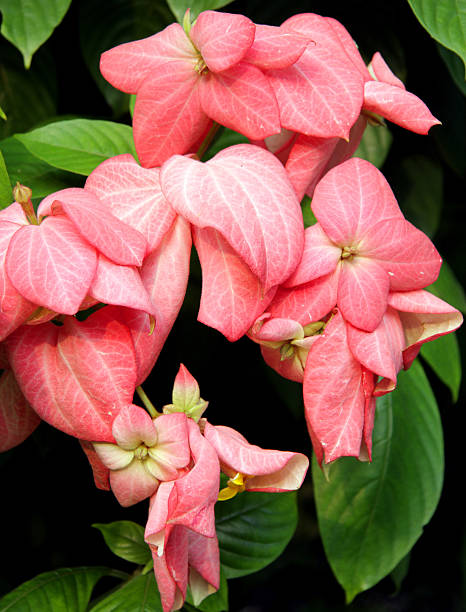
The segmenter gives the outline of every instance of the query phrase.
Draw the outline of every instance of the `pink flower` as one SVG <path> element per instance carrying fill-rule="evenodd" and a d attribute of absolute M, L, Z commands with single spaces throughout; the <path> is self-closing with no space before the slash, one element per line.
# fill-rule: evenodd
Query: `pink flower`
<path fill-rule="evenodd" d="M 26 439 L 36 428 L 40 422 L 40 418 L 37 414 L 30 406 L 19 388 L 12 371 L 8 369 L 3 372 L 0 378 L 0 453 L 8 450 L 18 445 Z"/>
<path fill-rule="evenodd" d="M 308 43 L 302 37 L 265 26 L 259 27 L 255 41 L 256 27 L 248 18 L 241 15 L 205 11 L 201 13 L 192 27 L 185 21 L 186 33 L 179 24 L 172 24 L 161 32 L 145 39 L 121 45 L 103 54 L 100 67 L 103 75 L 111 84 L 123 91 L 137 95 L 134 113 L 134 137 L 139 158 L 143 166 L 148 167 L 159 165 L 173 154 L 189 152 L 205 133 L 213 120 L 255 139 L 261 139 L 280 131 L 279 111 L 273 90 L 262 70 L 269 67 L 290 65 L 299 57 Z"/>
<path fill-rule="evenodd" d="M 110 487 L 121 505 L 127 507 L 153 495 L 157 489 L 160 481 L 176 480 L 182 472 L 180 470 L 188 465 L 190 456 L 186 418 L 184 414 L 165 415 L 152 419 L 144 409 L 134 405 L 130 405 L 121 409 L 112 426 L 112 433 L 116 443 L 94 442 L 94 448 L 101 461 L 110 471 Z"/>
<path fill-rule="evenodd" d="M 317 301 L 323 310 L 319 315 L 324 315 L 337 305 L 345 319 L 356 327 L 369 332 L 377 328 L 387 307 L 389 291 L 408 291 L 420 289 L 436 281 L 442 260 L 428 237 L 404 219 L 391 190 L 383 175 L 371 164 L 355 157 L 331 170 L 318 184 L 312 202 L 312 208 L 318 222 L 306 230 L 303 257 L 299 266 L 286 282 L 287 287 L 301 286 L 313 282 L 317 283 L 308 291 L 309 304 L 315 291 L 317 295 Z"/>

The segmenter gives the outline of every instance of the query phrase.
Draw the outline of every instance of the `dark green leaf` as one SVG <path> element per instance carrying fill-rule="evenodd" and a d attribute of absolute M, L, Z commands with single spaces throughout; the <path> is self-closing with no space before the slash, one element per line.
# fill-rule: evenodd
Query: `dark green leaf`
<path fill-rule="evenodd" d="M 408 0 L 410 5 L 418 20 L 434 39 L 460 56 L 466 67 L 466 12 L 463 2 L 456 0 Z"/>
<path fill-rule="evenodd" d="M 90 608 L 90 612 L 163 612 L 153 571 L 147 574 L 138 576 L 129 580 L 120 588 L 113 592 L 108 596 L 102 599 L 94 606 Z"/>
<path fill-rule="evenodd" d="M 394 595 L 400 591 L 402 584 L 408 573 L 410 564 L 410 558 L 411 556 L 409 552 L 397 565 L 391 572 L 391 577 L 395 585 L 395 591 Z"/>
<path fill-rule="evenodd" d="M 85 0 L 79 4 L 80 41 L 84 59 L 95 81 L 106 100 L 118 117 L 128 111 L 128 94 L 118 91 L 103 78 L 99 69 L 100 56 L 103 52 L 123 43 L 147 37 L 163 29 L 172 21 L 172 16 L 165 3 L 151 0 L 107 0 L 103 2 L 97 2 L 93 0 Z"/>
<path fill-rule="evenodd" d="M 439 276 L 435 283 L 426 288 L 430 291 L 430 292 L 444 300 L 456 308 L 466 314 L 466 296 L 463 288 L 455 276 L 449 265 L 444 261 L 441 268 Z"/>
<path fill-rule="evenodd" d="M 397 199 L 407 219 L 432 238 L 435 233 L 440 222 L 443 200 L 443 173 L 441 165 L 424 155 L 419 154 L 403 158 L 394 177 Z"/>
<path fill-rule="evenodd" d="M 306 228 L 318 222 L 312 210 L 311 205 L 311 198 L 305 194 L 301 202 L 301 207 L 303 216 L 304 226 Z"/>
<path fill-rule="evenodd" d="M 220 558 L 226 578 L 231 578 L 246 575 L 257 571 L 268 565 L 279 556 L 290 540 L 296 527 L 297 520 L 296 493 L 266 493 L 244 492 L 230 500 L 217 503 L 215 507 L 217 532 L 220 549 Z"/>
<path fill-rule="evenodd" d="M 409 371 L 400 373 L 397 390 L 377 400 L 376 419 L 373 438 L 373 463 L 362 463 L 353 458 L 343 458 L 329 466 L 329 483 L 325 478 L 316 461 L 313 462 L 314 487 L 320 531 L 328 560 L 338 580 L 345 590 L 348 603 L 359 593 L 371 587 L 392 571 L 411 549 L 422 533 L 423 526 L 429 521 L 437 505 L 442 485 L 444 464 L 442 430 L 436 402 L 421 366 L 416 361 Z"/>
<path fill-rule="evenodd" d="M 114 554 L 128 561 L 138 564 L 145 565 L 152 557 L 150 550 L 144 539 L 144 528 L 136 523 L 124 520 L 114 522 L 107 524 L 94 524 L 93 527 L 97 528 L 102 534 L 107 545 Z"/>
<path fill-rule="evenodd" d="M 52 166 L 87 176 L 102 162 L 111 157 L 124 153 L 130 153 L 136 157 L 133 140 L 132 131 L 129 126 L 114 122 L 97 120 L 76 119 L 72 120 L 54 122 L 25 134 L 15 135 L 26 147 L 33 154 Z"/>
<path fill-rule="evenodd" d="M 449 72 L 453 80 L 461 92 L 466 96 L 466 83 L 464 69 L 461 60 L 457 55 L 441 45 L 437 45 L 437 49 Z"/>
<path fill-rule="evenodd" d="M 387 127 L 379 126 L 367 125 L 360 143 L 354 155 L 370 162 L 378 168 L 382 167 L 389 152 L 393 138 L 388 128 Z"/>
<path fill-rule="evenodd" d="M 203 157 L 203 161 L 207 161 L 213 157 L 219 152 L 225 148 L 231 146 L 242 143 L 248 143 L 249 141 L 246 137 L 239 133 L 234 131 L 227 128 L 224 128 Z"/>
<path fill-rule="evenodd" d="M 12 188 L 10 180 L 3 156 L 0 149 L 0 210 L 12 203 Z"/>
<path fill-rule="evenodd" d="M 82 180 L 78 175 L 65 172 L 57 169 L 44 162 L 28 151 L 24 145 L 15 138 L 11 137 L 0 142 L 0 151 L 3 153 L 5 161 L 12 183 L 19 182 L 31 188 L 33 192 L 33 198 L 41 198 L 55 191 L 72 186 L 81 186 Z M 10 204 L 12 200 L 10 191 Z"/>
<path fill-rule="evenodd" d="M 14 45 L 20 50 L 23 56 L 25 68 L 29 68 L 33 54 L 50 36 L 53 31 L 63 18 L 69 7 L 71 0 L 14 0 L 0 0 L 0 10 L 3 15 L 1 33 Z"/>
<path fill-rule="evenodd" d="M 0 611 L 5 612 L 37 612 L 41 611 L 54 612 L 84 612 L 87 608 L 92 591 L 99 579 L 111 571 L 104 567 L 77 567 L 75 568 L 62 568 L 54 571 L 43 573 L 19 586 L 0 600 Z"/>
<path fill-rule="evenodd" d="M 189 589 L 188 589 L 185 607 L 188 610 L 199 610 L 202 612 L 221 612 L 228 611 L 228 584 L 224 573 L 221 568 L 220 579 L 220 587 L 218 591 L 209 596 L 196 606 L 195 606 Z"/>
<path fill-rule="evenodd" d="M 434 341 L 425 343 L 421 349 L 421 355 L 427 362 L 444 384 L 451 390 L 453 401 L 457 402 L 461 380 L 461 362 L 458 342 L 455 334 L 449 334 L 439 337 Z"/>
<path fill-rule="evenodd" d="M 190 9 L 191 20 L 195 19 L 200 13 L 206 10 L 215 10 L 230 4 L 233 0 L 167 0 L 167 3 L 179 23 L 182 24 L 184 15 L 189 7 Z"/>

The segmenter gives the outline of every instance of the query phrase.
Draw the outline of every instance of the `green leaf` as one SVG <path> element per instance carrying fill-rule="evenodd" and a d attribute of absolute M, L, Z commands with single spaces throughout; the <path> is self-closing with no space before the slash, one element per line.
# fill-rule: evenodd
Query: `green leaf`
<path fill-rule="evenodd" d="M 425 155 L 418 154 L 403 158 L 395 174 L 394 179 L 396 186 L 395 190 L 398 202 L 407 219 L 432 238 L 438 228 L 440 220 L 443 201 L 443 171 L 441 165 Z"/>
<path fill-rule="evenodd" d="M 434 341 L 423 344 L 420 353 L 425 360 L 444 384 L 451 390 L 453 402 L 457 402 L 461 380 L 462 375 L 460 353 L 456 334 L 448 334 L 438 338 Z"/>
<path fill-rule="evenodd" d="M 466 314 L 466 296 L 463 288 L 457 279 L 451 268 L 444 260 L 440 272 L 440 273 L 435 283 L 427 287 L 427 290 L 444 300 L 456 308 Z"/>
<path fill-rule="evenodd" d="M 409 371 L 400 373 L 397 388 L 394 392 L 378 399 L 373 440 L 373 463 L 362 463 L 353 458 L 343 458 L 329 465 L 329 482 L 328 483 L 314 458 L 313 465 L 314 487 L 320 531 L 328 560 L 338 580 L 344 589 L 348 603 L 359 593 L 371 587 L 392 571 L 411 549 L 422 533 L 423 527 L 430 519 L 437 505 L 442 485 L 444 464 L 442 430 L 437 405 L 427 379 L 420 364 L 416 361 Z"/>
<path fill-rule="evenodd" d="M 238 144 L 245 143 L 249 143 L 249 140 L 243 135 L 228 128 L 223 128 L 218 137 L 214 141 L 205 154 L 202 159 L 203 161 L 207 161 L 213 157 L 218 153 L 225 148 Z"/>
<path fill-rule="evenodd" d="M 99 69 L 100 56 L 103 52 L 120 44 L 149 36 L 163 29 L 172 21 L 172 15 L 164 2 L 155 2 L 151 0 L 107 0 L 103 2 L 97 2 L 93 0 L 83 0 L 79 5 L 79 19 L 80 43 L 84 59 L 89 70 L 97 85 L 117 117 L 127 112 L 129 95 L 119 91 L 109 84 L 102 76 Z"/>
<path fill-rule="evenodd" d="M 379 126 L 375 126 L 368 124 L 365 129 L 362 139 L 354 155 L 354 156 L 365 159 L 370 162 L 378 168 L 382 167 L 389 152 L 393 139 L 391 133 L 387 127 Z"/>
<path fill-rule="evenodd" d="M 102 599 L 94 606 L 90 608 L 90 612 L 163 612 L 163 611 L 153 571 L 147 574 L 138 576 L 131 579 L 122 586 L 108 596 Z"/>
<path fill-rule="evenodd" d="M 114 554 L 128 561 L 138 564 L 145 565 L 152 557 L 150 550 L 144 539 L 144 528 L 136 523 L 130 521 L 124 520 L 114 522 L 107 524 L 93 524 L 92 526 L 98 529 L 102 534 L 107 545 Z"/>
<path fill-rule="evenodd" d="M 402 584 L 408 573 L 410 565 L 410 558 L 411 556 L 409 552 L 397 565 L 391 572 L 391 577 L 395 585 L 395 592 L 392 594 L 394 595 L 398 594 L 401 589 Z"/>
<path fill-rule="evenodd" d="M 408 0 L 410 5 L 418 20 L 433 38 L 459 55 L 466 66 L 466 12 L 464 4 L 461 0 Z"/>
<path fill-rule="evenodd" d="M 77 567 L 75 568 L 62 568 L 54 571 L 43 573 L 24 583 L 9 593 L 0 600 L 0 611 L 5 612 L 36 612 L 40 611 L 59 612 L 84 612 L 87 608 L 93 588 L 100 578 L 109 574 L 110 570 L 104 567 Z"/>
<path fill-rule="evenodd" d="M 12 188 L 10 180 L 3 156 L 0 149 L 0 210 L 11 204 L 13 199 L 12 196 Z"/>
<path fill-rule="evenodd" d="M 304 195 L 304 196 L 301 202 L 301 208 L 303 216 L 304 227 L 306 228 L 318 222 L 312 210 L 311 205 L 311 199 L 308 195 Z"/>
<path fill-rule="evenodd" d="M 453 80 L 464 96 L 466 96 L 466 83 L 463 65 L 459 57 L 454 53 L 450 51 L 443 46 L 438 44 L 437 49 L 449 72 Z"/>
<path fill-rule="evenodd" d="M 0 108 L 0 118 L 1 118 L 6 121 L 7 119 L 7 117 L 5 113 L 1 107 Z"/>
<path fill-rule="evenodd" d="M 216 525 L 220 551 L 220 558 L 226 578 L 238 577 L 258 571 L 269 564 L 279 556 L 290 540 L 295 530 L 297 522 L 296 493 L 267 493 L 245 492 L 227 501 L 220 502 L 215 505 L 216 517 Z"/>
<path fill-rule="evenodd" d="M 200 13 L 206 10 L 216 10 L 229 4 L 234 0 L 167 0 L 167 4 L 180 24 L 182 24 L 184 15 L 189 7 L 190 11 L 191 20 L 195 20 Z"/>
<path fill-rule="evenodd" d="M 25 68 L 29 68 L 33 54 L 50 36 L 56 27 L 60 23 L 71 4 L 71 0 L 14 0 L 0 0 L 0 10 L 3 15 L 1 33 L 16 47 L 20 50 L 23 56 Z"/>
<path fill-rule="evenodd" d="M 36 157 L 28 151 L 24 145 L 15 138 L 11 137 L 0 142 L 0 150 L 3 154 L 8 171 L 13 185 L 18 181 L 32 189 L 34 199 L 43 197 L 55 191 L 72 186 L 81 186 L 82 180 L 78 175 L 65 172 L 54 168 Z M 11 190 L 9 203 L 12 202 Z"/>
<path fill-rule="evenodd" d="M 17 134 L 16 138 L 22 142 L 32 154 L 54 167 L 87 176 L 102 162 L 111 157 L 124 153 L 130 153 L 136 156 L 131 127 L 118 123 L 108 121 L 81 119 L 54 122 L 25 134 Z"/>
<path fill-rule="evenodd" d="M 186 602 L 183 606 L 188 610 L 199 610 L 202 612 L 221 612 L 228 611 L 228 584 L 224 573 L 221 567 L 220 576 L 220 585 L 219 590 L 209 596 L 196 606 L 194 604 L 190 590 L 188 587 Z"/>

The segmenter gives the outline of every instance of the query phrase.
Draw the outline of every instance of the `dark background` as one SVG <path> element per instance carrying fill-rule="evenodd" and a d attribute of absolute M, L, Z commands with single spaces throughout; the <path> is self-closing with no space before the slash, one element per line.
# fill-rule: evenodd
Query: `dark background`
<path fill-rule="evenodd" d="M 262 572 L 230 582 L 230 610 L 252 612 L 287 610 L 295 612 L 353 610 L 387 611 L 459 611 L 465 609 L 466 549 L 463 491 L 464 484 L 464 385 L 458 402 L 453 406 L 449 392 L 427 368 L 439 405 L 444 426 L 446 462 L 445 485 L 437 512 L 412 551 L 409 572 L 398 595 L 390 577 L 359 597 L 348 607 L 344 605 L 344 596 L 327 563 L 318 533 L 310 477 L 299 494 L 301 517 L 296 536 L 281 557 Z M 256 0 L 252 2 L 234 2 L 223 10 L 243 13 L 258 23 L 278 24 L 295 13 L 310 11 L 337 18 L 347 27 L 367 62 L 376 50 L 380 50 L 394 71 L 405 81 L 408 90 L 421 97 L 444 126 L 434 128 L 429 137 L 417 136 L 390 124 L 394 141 L 383 170 L 396 194 L 404 192 L 402 162 L 407 156 L 422 154 L 441 167 L 443 174 L 443 209 L 441 222 L 433 241 L 460 281 L 464 282 L 464 232 L 463 217 L 466 158 L 465 101 L 442 61 L 436 44 L 416 20 L 406 1 L 358 1 L 294 2 L 276 1 L 267 6 Z M 41 572 L 67 566 L 103 564 L 132 572 L 132 566 L 109 553 L 99 532 L 90 525 L 125 519 L 145 523 L 148 504 L 122 509 L 111 494 L 95 489 L 89 466 L 76 441 L 44 424 L 23 444 L 0 456 L 2 483 L 2 566 L 0 592 L 5 592 Z M 144 387 L 157 407 L 170 402 L 172 384 L 180 362 L 184 363 L 200 383 L 202 398 L 209 400 L 208 420 L 239 428 L 251 441 L 264 447 L 294 450 L 310 455 L 311 449 L 303 416 L 299 385 L 282 380 L 262 363 L 258 347 L 245 338 L 232 345 L 218 333 L 195 322 L 200 292 L 200 270 L 194 258 L 190 286 L 182 312 L 155 368 Z M 130 123 L 129 113 L 114 112 L 106 102 L 82 57 L 81 42 L 83 28 L 92 12 L 113 14 L 122 4 L 120 0 L 74 1 L 62 24 L 33 59 L 32 71 L 46 70 L 48 87 L 56 103 L 56 116 L 73 115 L 116 119 Z M 0 58 L 22 72 L 20 53 L 3 39 L 0 43 Z M 152 7 L 159 20 L 169 19 L 168 8 L 155 2 Z M 136 38 L 151 33 L 142 30 L 150 25 L 135 21 Z M 35 120 L 28 125 L 18 117 L 17 132 L 31 128 Z M 138 16 L 143 2 L 128 2 Z M 21 103 L 35 104 L 33 97 Z M 459 337 L 464 355 L 464 338 Z"/>

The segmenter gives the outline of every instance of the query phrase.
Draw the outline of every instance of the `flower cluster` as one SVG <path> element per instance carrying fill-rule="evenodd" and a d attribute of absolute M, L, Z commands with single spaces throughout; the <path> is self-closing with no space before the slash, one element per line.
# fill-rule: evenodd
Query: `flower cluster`
<path fill-rule="evenodd" d="M 191 247 L 194 242 L 202 268 L 202 293 L 198 319 L 234 341 L 246 335 L 260 344 L 265 360 L 283 376 L 303 383 L 307 425 L 318 460 L 328 462 L 347 455 L 370 459 L 376 397 L 395 389 L 397 373 L 411 364 L 423 342 L 455 330 L 463 321 L 459 312 L 423 289 L 436 280 L 442 260 L 429 239 L 405 219 L 385 178 L 372 164 L 352 157 L 368 122 L 380 122 L 382 117 L 423 135 L 437 122 L 422 101 L 407 91 L 377 52 L 367 68 L 348 32 L 337 21 L 311 14 L 296 15 L 278 27 L 256 25 L 244 16 L 204 11 L 192 25 L 188 12 L 182 25 L 174 24 L 147 39 L 123 44 L 102 54 L 101 72 L 114 87 L 136 95 L 133 128 L 139 163 L 130 154 L 110 158 L 93 170 L 83 188 L 66 189 L 45 197 L 34 214 L 30 190 L 18 186 L 13 204 L 0 213 L 0 357 L 4 371 L 0 383 L 0 451 L 14 447 L 27 437 L 42 420 L 81 440 L 100 488 L 111 489 L 123 507 L 151 498 L 146 534 L 165 612 L 181 607 L 188 583 L 197 602 L 219 586 L 219 563 L 213 511 L 214 503 L 243 490 L 276 491 L 298 489 L 307 469 L 307 458 L 296 453 L 260 450 L 229 427 L 214 426 L 200 417 L 207 404 L 200 399 L 198 385 L 182 366 L 176 379 L 172 404 L 164 407 L 163 414 L 149 414 L 133 403 L 134 393 L 154 366 L 183 302 L 188 280 Z M 201 158 L 221 125 L 237 131 L 252 142 L 226 148 L 204 163 Z M 309 193 L 317 223 L 304 230 L 300 199 Z M 219 493 L 219 471 L 229 476 L 227 487 Z"/>

